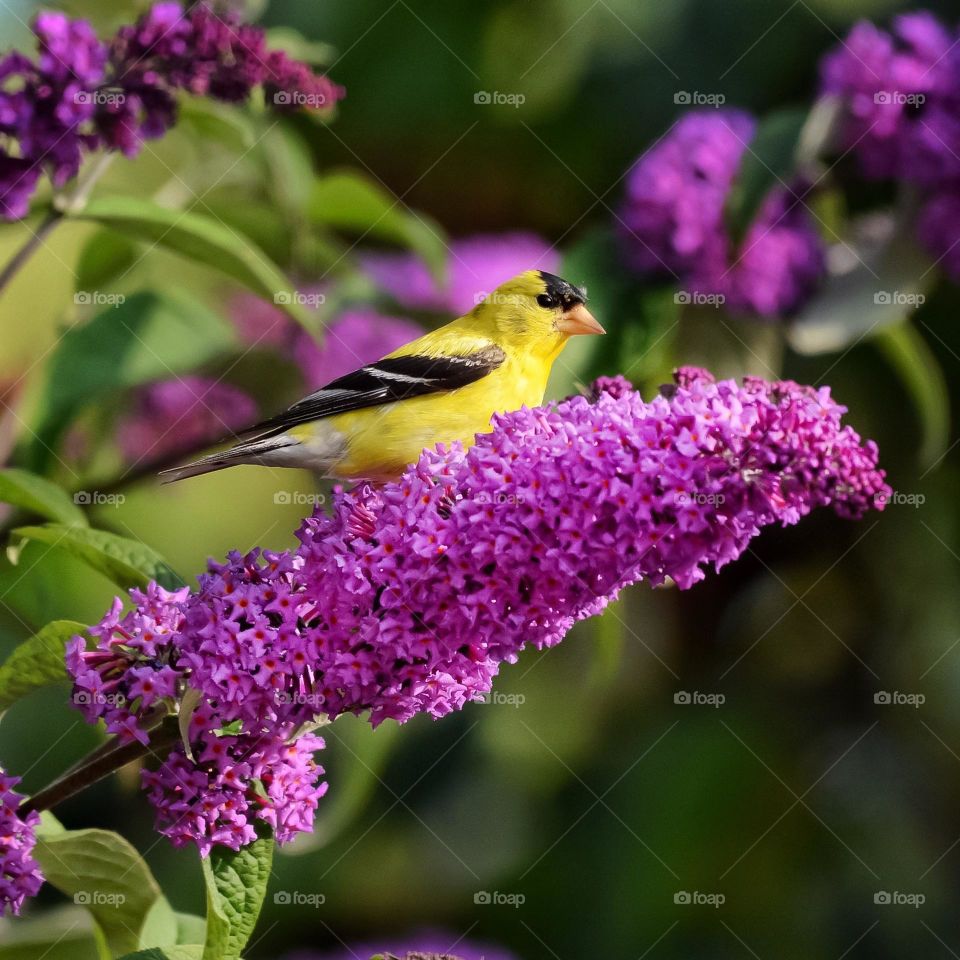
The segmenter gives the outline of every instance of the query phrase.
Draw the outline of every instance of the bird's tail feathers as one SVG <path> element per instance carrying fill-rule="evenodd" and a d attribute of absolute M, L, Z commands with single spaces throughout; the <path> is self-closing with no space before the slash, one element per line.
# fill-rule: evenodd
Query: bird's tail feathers
<path fill-rule="evenodd" d="M 268 455 L 286 447 L 299 445 L 299 441 L 292 437 L 281 434 L 272 437 L 258 438 L 242 442 L 231 448 L 204 457 L 192 462 L 159 472 L 165 484 L 216 471 L 236 465 L 269 463 Z"/>

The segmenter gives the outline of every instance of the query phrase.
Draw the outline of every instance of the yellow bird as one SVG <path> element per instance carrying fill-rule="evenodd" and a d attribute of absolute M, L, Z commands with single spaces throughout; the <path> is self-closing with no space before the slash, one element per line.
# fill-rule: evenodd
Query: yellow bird
<path fill-rule="evenodd" d="M 585 306 L 586 292 L 562 279 L 544 271 L 529 270 L 504 283 L 467 314 L 407 344 L 382 359 L 335 380 L 291 406 L 287 411 L 244 432 L 251 435 L 231 448 L 163 473 L 173 481 L 241 464 L 304 468 L 337 480 L 381 482 L 394 479 L 427 448 L 439 442 L 472 444 L 476 434 L 488 431 L 492 414 L 541 404 L 551 367 L 571 335 L 605 333 Z"/>

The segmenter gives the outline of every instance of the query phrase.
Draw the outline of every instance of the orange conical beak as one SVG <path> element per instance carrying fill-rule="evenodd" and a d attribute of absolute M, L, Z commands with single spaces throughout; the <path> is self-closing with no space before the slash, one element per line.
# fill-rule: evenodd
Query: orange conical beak
<path fill-rule="evenodd" d="M 581 335 L 588 334 L 592 335 L 605 334 L 605 330 L 581 302 L 564 311 L 557 324 L 558 329 L 568 335 Z"/>

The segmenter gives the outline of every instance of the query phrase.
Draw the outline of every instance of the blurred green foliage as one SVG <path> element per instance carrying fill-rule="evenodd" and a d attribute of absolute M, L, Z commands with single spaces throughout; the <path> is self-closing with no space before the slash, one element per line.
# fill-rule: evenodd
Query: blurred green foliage
<path fill-rule="evenodd" d="M 623 174 L 678 113 L 679 90 L 722 91 L 729 102 L 765 112 L 810 101 L 819 57 L 858 16 L 882 17 L 901 6 L 884 0 L 631 3 L 621 0 L 509 0 L 472 6 L 417 0 L 317 4 L 275 0 L 263 20 L 320 42 L 348 96 L 333 125 L 297 117 L 275 129 L 257 114 L 192 106 L 178 129 L 134 160 L 113 163 L 97 195 L 135 195 L 223 223 L 291 275 L 310 279 L 331 271 L 351 284 L 350 245 L 376 221 L 383 196 L 404 199 L 364 242 L 397 243 L 436 257 L 440 236 L 520 228 L 539 231 L 566 250 L 565 273 L 587 285 L 610 335 L 599 354 L 571 350 L 557 370 L 556 396 L 597 372 L 624 372 L 650 388 L 677 363 L 704 363 L 721 373 L 783 371 L 800 382 L 829 383 L 861 432 L 878 440 L 895 490 L 924 497 L 921 506 L 894 506 L 856 526 L 818 515 L 796 529 L 767 532 L 741 561 L 688 592 L 637 588 L 549 653 L 528 652 L 504 672 L 495 698 L 435 725 L 423 717 L 398 730 L 344 718 L 326 732 L 329 788 L 315 834 L 276 856 L 272 889 L 324 895 L 321 906 L 296 909 L 270 898 L 248 955 L 267 959 L 295 946 L 321 948 L 429 927 L 503 944 L 521 957 L 765 958 L 946 956 L 960 952 L 956 797 L 960 787 L 960 616 L 957 452 L 942 415 L 958 401 L 960 293 L 941 284 L 914 315 L 911 343 L 862 340 L 821 356 L 786 352 L 778 331 L 690 314 L 675 328 L 671 291 L 619 289 L 609 232 Z M 107 217 L 61 226 L 0 299 L 0 384 L 10 384 L 0 441 L 71 489 L 87 481 L 51 453 L 83 399 L 123 408 L 126 389 L 158 374 L 231 367 L 240 347 L 218 319 L 236 284 L 181 251 L 101 232 Z M 274 479 L 243 469 L 161 489 L 150 478 L 126 490 L 124 503 L 91 508 L 93 525 L 151 545 L 188 579 L 230 548 L 290 546 L 302 507 L 273 503 Z M 58 547 L 28 541 L 14 564 L 0 563 L 0 633 L 5 651 L 51 619 L 96 620 L 113 597 L 114 585 Z M 176 909 L 197 912 L 203 895 L 196 857 L 157 840 L 132 770 L 58 810 L 67 825 L 119 828 L 144 853 Z M 14 705 L 0 724 L 2 762 L 36 790 L 98 741 L 57 688 Z M 15 940 L 50 931 L 64 938 L 46 957 L 92 957 L 82 915 L 47 889 L 28 924 L 2 927 L 0 960 L 37 956 Z M 105 288 L 128 295 L 125 305 L 62 336 L 63 325 L 92 318 L 72 303 L 74 289 Z M 139 4 L 77 1 L 59 5 L 106 28 L 125 21 Z M 27 44 L 28 3 L 0 8 L 4 45 Z M 337 213 L 345 170 L 353 170 L 351 212 L 373 204 L 365 224 Z M 280 367 L 258 390 L 272 408 L 291 400 Z M 523 107 L 476 105 L 477 91 L 523 93 Z M 874 902 L 882 890 L 924 894 L 921 909 Z M 480 890 L 523 894 L 521 908 L 474 903 Z M 925 696 L 922 707 L 877 704 L 875 694 L 897 691 Z M 0 226 L 0 261 L 24 241 L 25 227 Z M 723 694 L 721 707 L 674 702 L 678 693 Z M 675 902 L 681 892 L 724 895 L 721 907 Z"/>

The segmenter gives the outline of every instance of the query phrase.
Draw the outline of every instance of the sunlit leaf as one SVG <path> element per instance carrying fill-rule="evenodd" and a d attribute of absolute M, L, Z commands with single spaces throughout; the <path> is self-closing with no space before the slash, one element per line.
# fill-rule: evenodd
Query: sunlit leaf
<path fill-rule="evenodd" d="M 202 862 L 207 898 L 207 933 L 202 960 L 233 960 L 238 957 L 251 936 L 262 906 L 270 876 L 274 847 L 273 836 L 264 835 L 238 851 L 216 846 Z"/>
<path fill-rule="evenodd" d="M 134 239 L 157 245 L 226 274 L 261 296 L 272 301 L 278 292 L 291 289 L 291 282 L 275 264 L 247 238 L 218 221 L 201 213 L 171 209 L 135 197 L 108 197 L 92 201 L 73 216 L 78 219 L 96 222 Z M 296 321 L 308 324 L 307 316 L 296 302 L 279 304 Z"/>
<path fill-rule="evenodd" d="M 48 624 L 35 634 L 22 642 L 15 648 L 0 668 L 0 712 L 4 711 L 22 697 L 39 688 L 67 679 L 64 657 L 65 646 L 71 637 L 84 632 L 85 626 L 75 621 L 59 620 Z"/>
<path fill-rule="evenodd" d="M 70 495 L 53 482 L 24 470 L 13 468 L 0 469 L 0 502 L 14 505 L 30 513 L 69 525 L 87 526 L 86 516 Z"/>
<path fill-rule="evenodd" d="M 54 524 L 16 528 L 13 534 L 22 538 L 46 543 L 63 550 L 81 560 L 123 588 L 145 587 L 151 579 L 167 589 L 176 589 L 183 585 L 182 579 L 155 550 L 143 543 L 105 531 Z"/>

